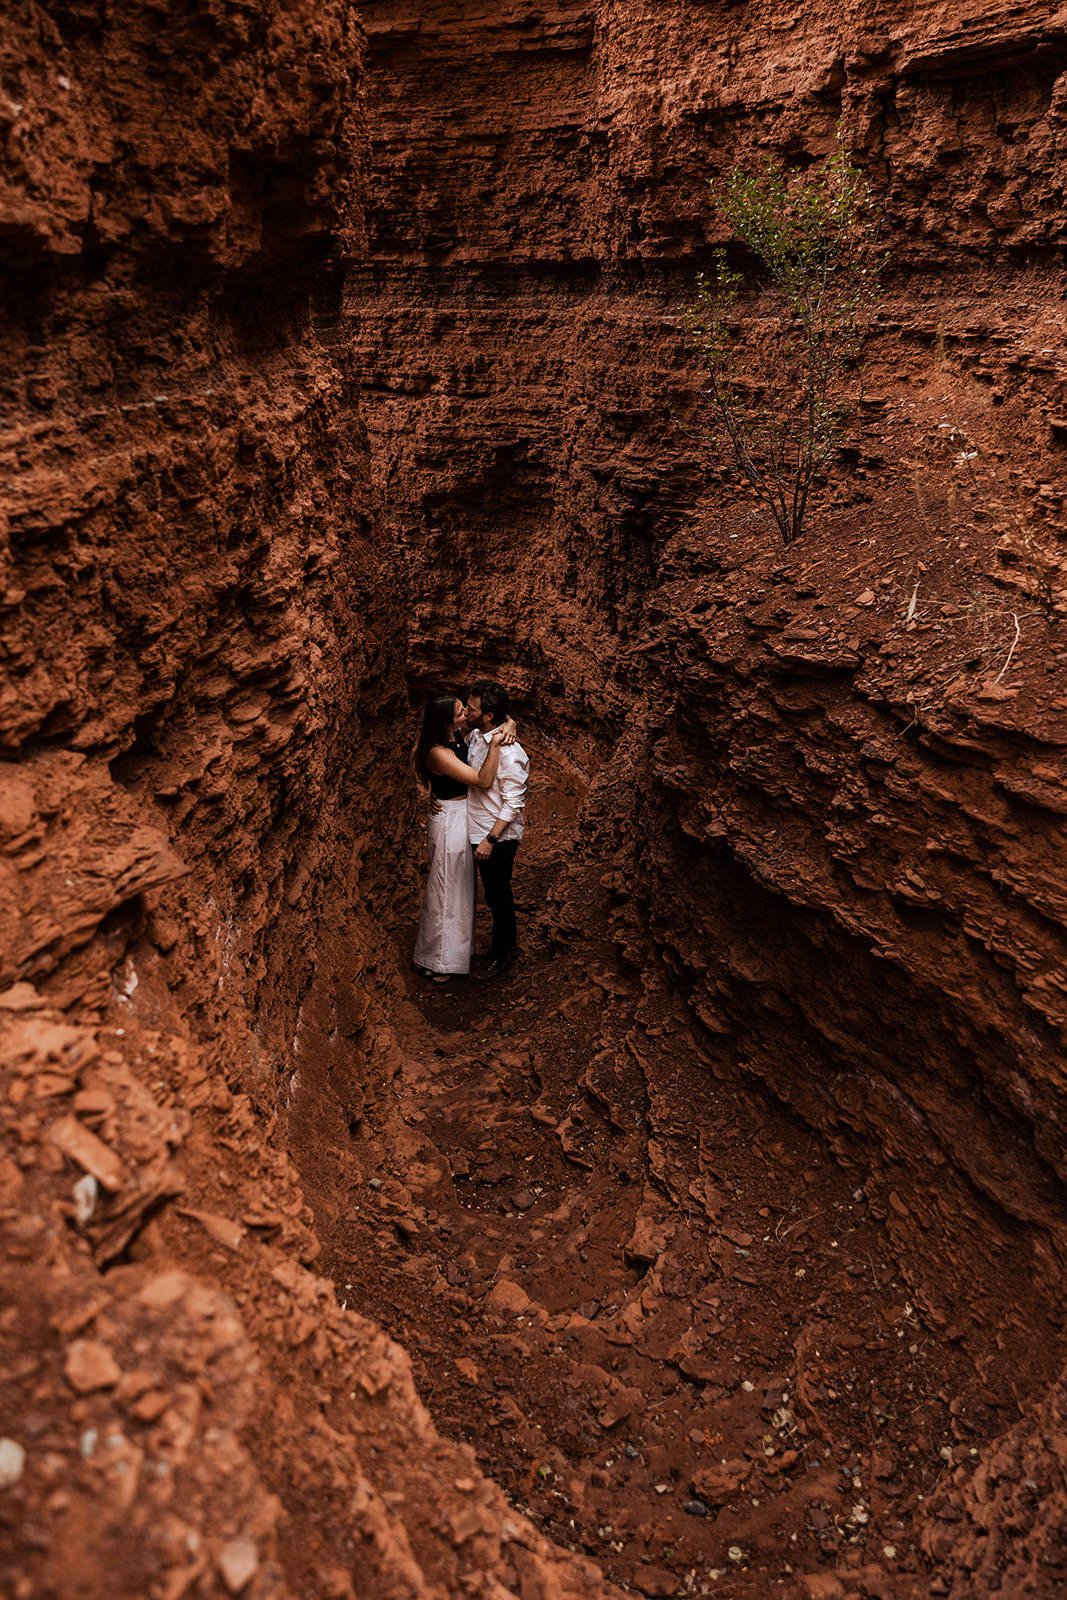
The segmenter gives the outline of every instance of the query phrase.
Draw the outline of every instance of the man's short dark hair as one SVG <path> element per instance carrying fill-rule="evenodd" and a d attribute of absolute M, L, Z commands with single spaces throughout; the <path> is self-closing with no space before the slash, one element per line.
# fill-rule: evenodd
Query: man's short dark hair
<path fill-rule="evenodd" d="M 498 726 L 506 719 L 510 711 L 510 698 L 506 689 L 499 683 L 489 680 L 481 680 L 472 685 L 470 694 L 478 697 L 482 713 L 491 715 L 492 726 Z"/>

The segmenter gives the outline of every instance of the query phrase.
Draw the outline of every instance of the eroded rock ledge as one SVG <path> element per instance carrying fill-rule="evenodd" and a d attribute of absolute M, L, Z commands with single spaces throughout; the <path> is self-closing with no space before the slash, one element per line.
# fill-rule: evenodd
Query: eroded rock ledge
<path fill-rule="evenodd" d="M 421 7 L 382 0 L 366 8 L 371 49 L 369 265 L 350 274 L 346 307 L 367 373 L 363 405 L 384 511 L 414 572 L 413 664 L 420 683 L 437 680 L 457 656 L 495 663 L 555 725 L 557 739 L 599 771 L 585 818 L 585 848 L 615 892 L 617 947 L 630 966 L 661 960 L 717 1051 L 719 1073 L 759 1080 L 861 1175 L 927 1314 L 959 1339 L 982 1324 L 1025 1349 L 1039 1382 L 1052 1381 L 1062 1359 L 1064 918 L 1063 365 L 1055 328 L 1062 311 L 1063 196 L 1054 172 L 1064 137 L 1064 20 L 1037 6 L 807 8 L 704 6 Z M 717 233 L 705 181 L 768 147 L 803 162 L 825 156 L 840 128 L 883 198 L 891 259 L 862 420 L 804 547 L 785 558 L 721 461 L 701 459 L 686 426 L 699 380 L 680 336 L 678 310 Z M 944 1527 L 929 1535 L 941 1583 L 967 1594 L 1009 1560 L 998 1527 L 1017 1515 L 1027 1530 L 1011 1579 L 1051 1594 L 1049 1543 L 1012 1489 L 955 1472 Z M 1058 1379 L 1004 1455 L 1030 1447 L 1048 1493 L 1065 1491 L 1050 1419 L 1063 1407 Z M 1055 605 L 1039 602 L 1015 537 L 1024 526 L 1041 546 Z M 951 439 L 979 440 L 987 477 L 965 486 Z M 564 887 L 558 914 L 580 945 L 583 915 Z"/>
<path fill-rule="evenodd" d="M 1049 537 L 1060 533 L 1064 399 L 1060 353 L 1064 22 L 1044 6 L 741 7 L 365 5 L 368 41 L 344 4 L 236 8 L 204 2 L 176 16 L 132 5 L 112 22 L 78 3 L 25 6 L 4 43 L 5 402 L 15 425 L 5 436 L 0 929 L 5 1307 L 0 1324 L 6 1378 L 0 1544 L 18 1594 L 584 1594 L 604 1589 L 596 1569 L 543 1539 L 429 1422 L 402 1351 L 318 1276 L 315 1223 L 280 1136 L 296 1069 L 338 1059 L 347 1103 L 373 1112 L 405 1065 L 388 1013 L 402 989 L 381 913 L 410 882 L 404 765 L 405 678 L 496 666 L 595 779 L 570 887 L 564 879 L 543 930 L 583 948 L 594 867 L 623 971 L 648 967 L 689 1010 L 686 1038 L 712 1074 L 778 1100 L 862 1182 L 927 1318 L 971 1360 L 1024 1353 L 1016 1420 L 982 1462 L 946 1472 L 924 1542 L 929 1580 L 941 1593 L 1056 1592 L 1063 1505 L 1062 643 L 988 505 L 956 499 L 933 445 L 944 422 L 983 434 L 1020 509 Z M 840 121 L 884 191 L 895 257 L 863 430 L 817 536 L 787 561 L 680 425 L 696 384 L 673 315 L 688 274 L 710 242 L 704 179 L 763 145 L 818 158 Z M 878 1570 L 862 1592 L 893 1594 L 892 1572 Z M 1001 673 L 1018 614 L 1022 646 Z"/>
<path fill-rule="evenodd" d="M 375 536 L 354 363 L 337 329 L 334 262 L 359 248 L 364 142 L 358 102 L 364 37 L 348 5 L 125 7 L 104 21 L 93 5 L 25 5 L 4 36 L 4 369 L 3 676 L 0 688 L 0 1078 L 3 1259 L 0 1562 L 14 1594 L 128 1596 L 501 1593 L 520 1570 L 539 1593 L 583 1594 L 599 1587 L 580 1562 L 553 1550 L 434 1428 L 414 1389 L 406 1356 L 314 1273 L 318 1246 L 293 1167 L 270 1133 L 291 1079 L 301 1003 L 314 980 L 319 930 L 344 915 L 362 962 L 375 958 L 366 897 L 395 870 L 400 836 L 381 824 L 381 795 L 406 793 L 403 749 L 381 737 L 405 705 L 403 628 L 384 551 Z"/>
<path fill-rule="evenodd" d="M 1063 369 L 1053 331 L 1063 291 L 1062 266 L 1036 246 L 1059 236 L 1065 216 L 1048 164 L 1063 135 L 1064 34 L 1043 8 L 879 7 L 859 17 L 821 6 L 800 21 L 778 9 L 601 7 L 420 9 L 382 0 L 367 8 L 371 52 L 369 266 L 351 273 L 347 309 L 365 366 L 364 408 L 386 516 L 410 561 L 417 598 L 412 661 L 429 681 L 457 649 L 498 664 L 584 750 L 604 759 L 614 834 L 639 827 L 622 882 L 642 885 L 654 942 L 674 960 L 705 1025 L 736 1040 L 746 1063 L 819 1125 L 864 1128 L 919 1163 L 921 1147 L 1018 1220 L 1055 1233 L 1062 1218 L 1063 819 L 1062 436 Z M 678 312 L 702 252 L 718 237 L 705 182 L 760 147 L 820 157 L 839 128 L 866 163 L 884 201 L 893 267 L 870 356 L 867 400 L 841 474 L 802 549 L 785 560 L 721 462 L 702 460 L 686 423 L 699 380 L 679 332 Z M 1045 536 L 1056 611 L 1038 603 L 1011 535 L 1018 520 Z M 965 494 L 942 439 L 953 428 L 982 442 L 992 475 Z M 1031 202 L 1026 218 L 1003 206 L 1025 174 Z M 646 951 L 645 925 L 630 905 L 632 957 Z M 434 197 L 434 212 L 397 202 L 401 190 Z"/>

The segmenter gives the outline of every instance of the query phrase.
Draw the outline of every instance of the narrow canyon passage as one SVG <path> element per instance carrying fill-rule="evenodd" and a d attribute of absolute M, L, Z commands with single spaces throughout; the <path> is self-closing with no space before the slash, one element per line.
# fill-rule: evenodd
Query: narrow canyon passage
<path fill-rule="evenodd" d="M 1045 0 L 783 5 L 777 1 L 269 0 L 111 6 L 29 0 L 0 38 L 4 319 L 0 623 L 0 1588 L 21 1600 L 596 1600 L 616 1591 L 740 1600 L 1060 1600 L 1067 1591 L 1067 913 L 1063 821 L 1067 814 L 1067 363 L 1063 358 L 1067 30 Z M 785 548 L 726 451 L 692 425 L 707 378 L 681 314 L 720 249 L 747 276 L 737 339 L 755 350 L 777 318 L 720 202 L 731 174 L 779 162 L 800 182 L 844 144 L 870 184 L 889 261 L 865 343 L 863 395 L 802 538 Z M 518 864 L 524 961 L 497 987 L 426 988 L 409 970 L 423 845 L 408 750 L 423 693 L 475 670 L 507 683 L 535 758 L 530 831 Z"/>
<path fill-rule="evenodd" d="M 391 1016 L 390 1063 L 374 1093 L 338 1053 L 306 1041 L 287 1129 L 339 1301 L 375 1318 L 410 1354 L 420 1394 L 443 1436 L 472 1445 L 478 1464 L 557 1544 L 592 1555 L 614 1581 L 648 1595 L 713 1592 L 752 1597 L 807 1573 L 827 1596 L 844 1592 L 825 1564 L 896 1596 L 931 1593 L 921 1553 L 936 1553 L 939 1485 L 955 1465 L 974 1467 L 1036 1381 L 1021 1335 L 1032 1299 L 1025 1267 L 1003 1251 L 1003 1307 L 975 1303 L 948 1329 L 918 1309 L 907 1260 L 898 1259 L 865 1190 L 862 1165 L 835 1162 L 820 1136 L 729 1073 L 729 1044 L 699 1039 L 665 968 L 621 966 L 611 934 L 612 880 L 592 854 L 575 851 L 584 783 L 545 746 L 533 752 L 537 783 L 516 885 L 526 928 L 524 962 L 501 983 L 430 988 L 408 973 L 412 905 L 384 907 L 403 984 Z M 458 1543 L 478 1530 L 475 1514 L 452 1529 Z M 905 1182 L 891 1200 L 899 1218 L 908 1215 Z M 948 1259 L 941 1271 L 963 1276 L 970 1264 Z"/>

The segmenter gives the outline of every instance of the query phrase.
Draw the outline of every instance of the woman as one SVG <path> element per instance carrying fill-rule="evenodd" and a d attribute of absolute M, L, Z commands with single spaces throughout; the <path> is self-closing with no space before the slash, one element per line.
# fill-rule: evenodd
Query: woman
<path fill-rule="evenodd" d="M 469 973 L 473 943 L 476 894 L 476 869 L 468 835 L 466 797 L 469 786 L 488 790 L 496 778 L 501 742 L 508 738 L 508 724 L 487 734 L 489 750 L 480 769 L 469 766 L 462 731 L 466 721 L 464 703 L 453 695 L 437 695 L 427 702 L 415 755 L 415 769 L 438 803 L 428 820 L 429 868 L 414 955 L 415 968 L 438 983 Z"/>

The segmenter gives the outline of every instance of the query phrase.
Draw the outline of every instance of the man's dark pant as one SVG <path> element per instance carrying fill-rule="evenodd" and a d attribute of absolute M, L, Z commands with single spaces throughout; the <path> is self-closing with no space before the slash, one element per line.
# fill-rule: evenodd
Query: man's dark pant
<path fill-rule="evenodd" d="M 517 947 L 517 934 L 515 906 L 511 883 L 514 864 L 519 843 L 518 839 L 501 841 L 495 845 L 488 859 L 478 860 L 477 865 L 484 889 L 486 901 L 492 915 L 492 932 L 490 959 L 495 961 L 508 958 Z"/>

